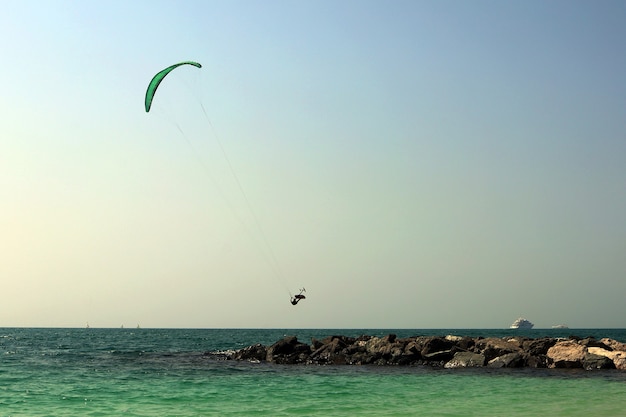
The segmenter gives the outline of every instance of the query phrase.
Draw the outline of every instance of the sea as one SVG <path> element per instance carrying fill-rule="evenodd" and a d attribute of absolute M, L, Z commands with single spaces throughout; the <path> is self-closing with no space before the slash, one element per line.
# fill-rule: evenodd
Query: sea
<path fill-rule="evenodd" d="M 535 329 L 527 330 L 497 329 L 200 329 L 0 328 L 0 417 L 51 416 L 377 416 L 626 416 L 626 371 L 611 370 L 523 369 L 445 369 L 433 367 L 284 365 L 219 360 L 205 353 L 237 349 L 257 343 L 269 345 L 289 334 L 306 343 L 332 335 L 358 336 L 395 334 L 399 337 L 438 335 L 501 337 L 520 334 L 530 337 L 607 337 L 626 342 L 626 329 Z"/>

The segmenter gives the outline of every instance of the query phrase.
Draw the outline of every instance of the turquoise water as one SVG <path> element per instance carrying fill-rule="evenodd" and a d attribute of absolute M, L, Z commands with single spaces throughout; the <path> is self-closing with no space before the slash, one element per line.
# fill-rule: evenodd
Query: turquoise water
<path fill-rule="evenodd" d="M 320 338 L 333 334 L 359 335 L 396 333 L 399 337 L 430 334 L 444 334 L 497 336 L 511 334 L 506 330 L 277 330 L 213 329 L 206 330 L 164 329 L 10 329 L 0 329 L 0 416 L 356 416 L 587 416 L 591 415 L 626 416 L 626 371 L 543 370 L 531 369 L 490 370 L 486 369 L 447 370 L 420 367 L 330 366 L 286 366 L 219 361 L 203 354 L 207 351 L 234 349 L 256 343 L 270 344 L 286 334 L 296 334 L 301 341 L 309 342 L 311 336 Z M 624 341 L 626 330 L 564 330 L 565 334 L 605 336 Z M 531 330 L 529 336 L 558 335 L 553 330 Z"/>

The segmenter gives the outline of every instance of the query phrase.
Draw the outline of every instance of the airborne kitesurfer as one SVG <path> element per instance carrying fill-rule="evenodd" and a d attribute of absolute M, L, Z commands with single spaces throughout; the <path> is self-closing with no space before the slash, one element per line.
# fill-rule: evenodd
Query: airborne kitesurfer
<path fill-rule="evenodd" d="M 306 298 L 302 293 L 307 291 L 303 287 L 301 290 L 300 288 L 300 293 L 294 296 L 292 296 L 290 301 L 292 305 L 296 305 L 299 301 Z"/>

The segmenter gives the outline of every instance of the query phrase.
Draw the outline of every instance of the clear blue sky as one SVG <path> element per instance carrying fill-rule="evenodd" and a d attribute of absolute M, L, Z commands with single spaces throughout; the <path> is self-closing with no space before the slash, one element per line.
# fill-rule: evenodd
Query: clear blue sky
<path fill-rule="evenodd" d="M 504 328 L 521 314 L 541 328 L 564 322 L 572 327 L 626 327 L 624 301 L 626 289 L 626 5 L 623 1 L 148 1 L 26 1 L 4 1 L 0 21 L 0 83 L 0 279 L 2 283 L 0 326 L 70 326 L 217 327 Z M 144 92 L 151 77 L 162 68 L 183 60 L 200 61 L 204 68 L 181 67 L 163 81 L 150 114 L 143 111 Z M 308 299 L 293 308 L 287 297 L 305 285 Z"/>

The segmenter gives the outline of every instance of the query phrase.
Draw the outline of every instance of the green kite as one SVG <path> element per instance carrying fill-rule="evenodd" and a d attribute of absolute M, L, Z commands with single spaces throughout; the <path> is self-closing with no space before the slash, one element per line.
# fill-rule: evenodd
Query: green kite
<path fill-rule="evenodd" d="M 159 85 L 164 78 L 173 70 L 180 66 L 185 65 L 191 65 L 199 68 L 203 67 L 199 63 L 190 61 L 184 61 L 170 66 L 157 73 L 152 79 L 149 84 L 146 92 L 145 101 L 145 108 L 146 112 L 150 112 L 151 105 L 156 91 Z"/>

